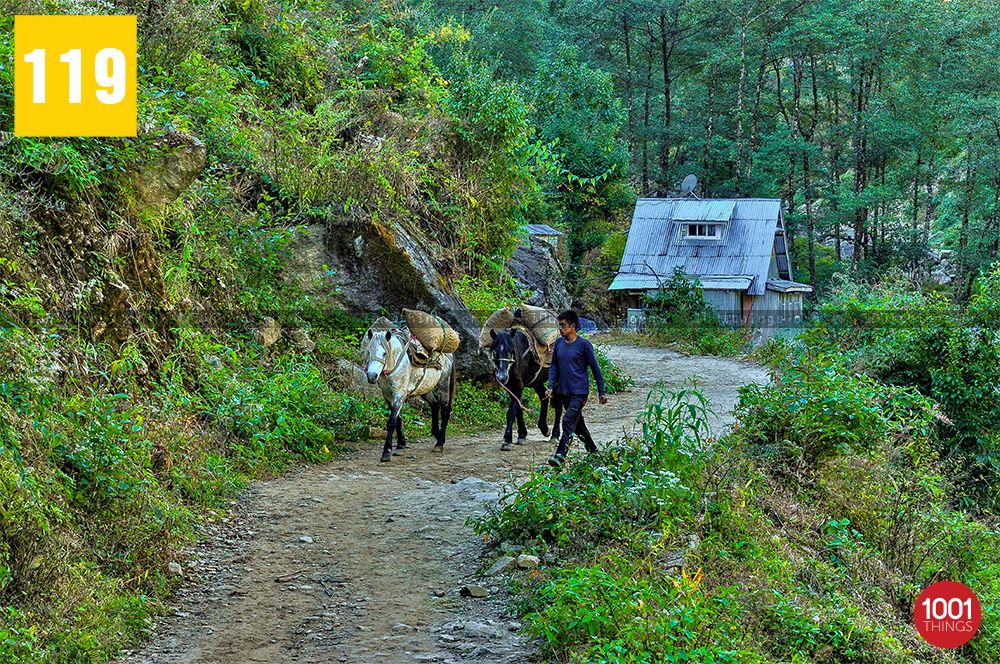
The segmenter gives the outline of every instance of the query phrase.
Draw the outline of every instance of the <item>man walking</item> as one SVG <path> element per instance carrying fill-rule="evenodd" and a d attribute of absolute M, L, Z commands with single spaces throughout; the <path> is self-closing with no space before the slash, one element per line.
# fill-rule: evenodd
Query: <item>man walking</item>
<path fill-rule="evenodd" d="M 577 335 L 579 319 L 574 310 L 568 310 L 559 315 L 558 320 L 561 338 L 556 340 L 549 375 L 549 387 L 545 395 L 549 399 L 554 393 L 564 407 L 562 433 L 557 449 L 548 464 L 556 468 L 564 462 L 568 449 L 570 437 L 575 433 L 582 439 L 588 452 L 597 452 L 597 447 L 585 423 L 582 411 L 589 396 L 588 366 L 593 373 L 602 405 L 607 403 L 605 383 L 590 341 Z"/>

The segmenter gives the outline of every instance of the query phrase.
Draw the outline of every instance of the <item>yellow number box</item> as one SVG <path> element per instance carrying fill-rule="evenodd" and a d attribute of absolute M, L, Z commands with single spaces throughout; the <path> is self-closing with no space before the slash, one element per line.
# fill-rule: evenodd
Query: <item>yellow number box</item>
<path fill-rule="evenodd" d="M 137 120 L 136 101 L 136 18 L 132 16 L 15 16 L 14 36 L 15 46 L 15 136 L 135 136 Z"/>

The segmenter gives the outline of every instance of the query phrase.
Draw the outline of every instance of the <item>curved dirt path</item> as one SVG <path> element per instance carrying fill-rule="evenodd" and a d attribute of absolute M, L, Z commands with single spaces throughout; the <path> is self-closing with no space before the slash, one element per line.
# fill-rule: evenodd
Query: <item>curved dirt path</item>
<path fill-rule="evenodd" d="M 503 577 L 480 577 L 482 544 L 464 522 L 496 501 L 503 482 L 525 476 L 553 451 L 538 431 L 530 429 L 529 443 L 505 453 L 499 452 L 500 430 L 449 438 L 444 455 L 432 454 L 427 440 L 413 440 L 406 454 L 385 465 L 377 461 L 382 442 L 372 441 L 344 459 L 326 465 L 300 468 L 278 479 L 254 484 L 224 523 L 212 527 L 183 570 L 188 580 L 177 596 L 174 614 L 158 621 L 151 641 L 142 651 L 122 654 L 121 664 L 209 662 L 231 663 L 256 662 L 536 662 L 537 650 L 509 613 Z M 725 427 L 740 385 L 768 380 L 764 369 L 744 362 L 707 357 L 685 356 L 669 350 L 608 346 L 609 356 L 637 380 L 629 393 L 612 395 L 609 405 L 587 404 L 587 421 L 599 445 L 630 430 L 650 388 L 659 380 L 677 388 L 694 376 L 718 414 L 714 427 Z M 465 584 L 485 585 L 491 595 L 486 599 L 461 597 L 458 591 Z"/>

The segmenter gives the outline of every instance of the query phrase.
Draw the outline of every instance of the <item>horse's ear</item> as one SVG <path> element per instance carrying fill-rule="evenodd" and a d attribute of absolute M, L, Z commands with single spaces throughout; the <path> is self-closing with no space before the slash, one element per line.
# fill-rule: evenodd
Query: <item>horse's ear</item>
<path fill-rule="evenodd" d="M 391 340 L 392 332 L 391 330 L 387 330 L 385 335 L 386 341 L 387 341 Z"/>
<path fill-rule="evenodd" d="M 372 337 L 372 331 L 373 330 L 369 329 L 366 334 L 367 339 Z"/>
<path fill-rule="evenodd" d="M 496 340 L 497 336 L 496 331 L 492 329 L 490 329 L 490 335 L 492 340 Z"/>

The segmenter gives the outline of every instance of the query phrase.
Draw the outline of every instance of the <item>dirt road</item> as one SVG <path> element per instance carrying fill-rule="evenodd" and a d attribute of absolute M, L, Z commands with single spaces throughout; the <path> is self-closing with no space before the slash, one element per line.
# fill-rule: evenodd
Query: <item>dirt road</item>
<path fill-rule="evenodd" d="M 497 429 L 479 435 L 450 437 L 443 455 L 432 454 L 430 440 L 413 440 L 406 454 L 382 465 L 378 460 L 382 442 L 373 441 L 344 460 L 322 466 L 304 467 L 275 480 L 255 484 L 226 523 L 215 526 L 184 568 L 187 578 L 172 615 L 159 620 L 150 643 L 140 652 L 123 654 L 121 663 L 236 662 L 536 662 L 536 649 L 510 614 L 503 577 L 479 577 L 483 544 L 464 523 L 497 499 L 503 483 L 526 475 L 553 451 L 537 430 L 532 430 L 528 444 L 500 453 L 501 431 Z M 741 384 L 766 381 L 766 373 L 759 367 L 731 360 L 684 356 L 670 351 L 629 347 L 610 347 L 611 358 L 637 379 L 632 392 L 612 396 L 608 406 L 588 405 L 585 415 L 598 443 L 615 439 L 631 427 L 652 385 L 659 379 L 676 388 L 694 376 L 720 416 L 714 426 L 724 427 Z M 458 590 L 465 584 L 480 584 L 490 592 L 488 599 L 461 597 Z"/>

